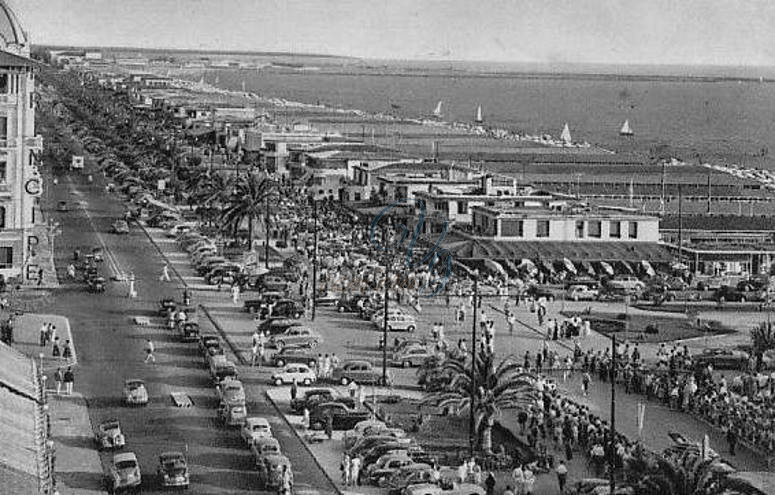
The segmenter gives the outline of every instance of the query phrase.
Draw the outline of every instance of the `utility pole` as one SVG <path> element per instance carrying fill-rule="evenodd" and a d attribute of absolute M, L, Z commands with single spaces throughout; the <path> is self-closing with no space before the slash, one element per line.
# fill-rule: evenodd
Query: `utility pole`
<path fill-rule="evenodd" d="M 389 300 L 390 263 L 391 259 L 388 249 L 388 230 L 386 227 L 383 231 L 383 242 L 385 246 L 385 251 L 384 255 L 385 263 L 385 276 L 384 299 L 383 337 L 382 370 L 382 382 L 383 386 L 387 386 L 387 359 L 388 337 L 388 322 Z"/>
<path fill-rule="evenodd" d="M 269 224 L 269 192 L 265 196 L 265 228 L 266 232 L 265 245 L 265 268 L 268 269 L 269 267 L 269 239 L 270 235 Z"/>
<path fill-rule="evenodd" d="M 477 312 L 479 303 L 478 286 L 478 270 L 474 275 L 474 289 L 472 327 L 471 348 L 471 383 L 469 413 L 469 451 L 470 457 L 474 456 L 476 444 L 475 419 L 475 407 L 477 387 L 476 380 L 476 361 L 477 339 Z"/>
<path fill-rule="evenodd" d="M 682 204 L 682 188 L 680 182 L 678 185 L 678 250 L 678 260 L 679 264 L 682 263 L 682 243 L 683 227 Z"/>
<path fill-rule="evenodd" d="M 611 347 L 612 355 L 610 376 L 611 382 L 610 426 L 609 464 L 609 476 L 610 492 L 612 495 L 615 491 L 615 481 L 616 441 L 615 418 L 616 392 L 615 383 L 617 360 L 616 338 L 613 332 L 611 334 Z"/>
<path fill-rule="evenodd" d="M 316 296 L 317 274 L 318 250 L 317 244 L 318 242 L 318 223 L 317 200 L 313 195 L 313 215 L 314 219 L 313 242 L 313 271 L 312 294 L 312 321 L 315 321 L 317 294 Z"/>

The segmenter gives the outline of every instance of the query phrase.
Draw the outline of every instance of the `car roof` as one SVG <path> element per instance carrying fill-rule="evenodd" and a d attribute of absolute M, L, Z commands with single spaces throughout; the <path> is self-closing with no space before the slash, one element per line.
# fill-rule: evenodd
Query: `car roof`
<path fill-rule="evenodd" d="M 159 456 L 160 460 L 185 459 L 185 457 L 183 453 L 178 451 L 165 451 L 167 452 L 162 452 Z"/>
<path fill-rule="evenodd" d="M 269 424 L 268 420 L 264 417 L 249 417 L 245 419 L 246 423 L 246 424 L 257 425 L 265 425 L 269 426 Z"/>
<path fill-rule="evenodd" d="M 306 370 L 310 370 L 311 371 L 309 367 L 306 364 L 302 363 L 288 363 L 290 364 L 286 364 L 283 368 L 283 370 L 287 370 L 289 368 L 302 368 Z"/>
<path fill-rule="evenodd" d="M 110 418 L 102 420 L 99 424 L 101 425 L 105 425 L 111 423 L 119 423 L 119 420 L 115 418 Z"/>
<path fill-rule="evenodd" d="M 346 366 L 354 365 L 356 364 L 361 365 L 365 364 L 366 365 L 370 365 L 372 364 L 368 361 L 362 360 L 347 360 L 349 361 L 345 361 L 342 365 L 343 367 Z"/>
<path fill-rule="evenodd" d="M 133 378 L 129 379 L 125 379 L 125 385 L 133 385 L 131 384 L 145 385 L 145 384 L 144 380 L 137 378 Z"/>
<path fill-rule="evenodd" d="M 275 445 L 279 448 L 279 442 L 277 439 L 270 437 L 262 437 L 260 438 L 255 440 L 253 444 L 260 445 Z"/>
<path fill-rule="evenodd" d="M 120 453 L 114 454 L 113 459 L 114 464 L 119 462 L 128 461 L 132 461 L 137 462 L 137 458 L 134 452 L 122 452 Z"/>

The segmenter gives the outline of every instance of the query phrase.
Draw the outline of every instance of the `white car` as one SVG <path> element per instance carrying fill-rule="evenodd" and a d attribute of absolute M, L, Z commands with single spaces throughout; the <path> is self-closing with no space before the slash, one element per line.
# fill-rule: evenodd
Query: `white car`
<path fill-rule="evenodd" d="M 385 313 L 384 311 L 384 307 L 380 306 L 374 313 L 371 317 L 372 323 L 381 325 Z M 388 307 L 388 317 L 395 316 L 401 316 L 405 315 L 402 309 L 397 307 Z"/>
<path fill-rule="evenodd" d="M 227 378 L 216 385 L 220 401 L 230 404 L 244 403 L 246 399 L 245 392 L 242 383 L 238 380 L 230 378 Z"/>
<path fill-rule="evenodd" d="M 186 222 L 177 224 L 170 228 L 167 233 L 167 237 L 174 238 L 191 231 L 196 227 L 196 223 L 190 222 Z"/>
<path fill-rule="evenodd" d="M 139 379 L 126 379 L 124 386 L 124 394 L 125 402 L 129 405 L 147 405 L 149 401 L 148 393 L 144 381 Z"/>
<path fill-rule="evenodd" d="M 316 373 L 305 364 L 297 363 L 291 363 L 293 364 L 288 364 L 279 371 L 273 373 L 270 379 L 270 382 L 278 386 L 285 384 L 292 384 L 295 378 L 297 384 L 308 386 L 317 381 Z"/>
<path fill-rule="evenodd" d="M 112 494 L 123 490 L 129 490 L 138 488 L 142 485 L 141 470 L 136 455 L 132 452 L 114 454 L 112 461 L 109 466 L 105 481 L 108 489 Z"/>
<path fill-rule="evenodd" d="M 263 417 L 247 417 L 241 428 L 240 433 L 241 436 L 248 446 L 252 445 L 257 438 L 273 438 L 271 427 L 267 419 Z"/>
<path fill-rule="evenodd" d="M 417 327 L 416 321 L 412 316 L 404 314 L 388 314 L 387 327 L 388 331 L 401 331 L 414 332 Z M 382 330 L 384 323 L 384 317 L 380 317 L 374 322 L 378 330 Z"/>
<path fill-rule="evenodd" d="M 566 298 L 570 300 L 576 301 L 583 300 L 596 300 L 599 296 L 599 290 L 591 288 L 585 285 L 572 285 L 567 289 L 566 294 Z"/>

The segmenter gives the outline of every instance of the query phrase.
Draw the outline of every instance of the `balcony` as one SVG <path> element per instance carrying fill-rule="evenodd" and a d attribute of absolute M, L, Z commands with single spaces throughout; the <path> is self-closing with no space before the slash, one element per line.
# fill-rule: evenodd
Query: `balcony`
<path fill-rule="evenodd" d="M 28 148 L 38 149 L 42 149 L 43 145 L 43 140 L 42 136 L 36 136 L 28 137 L 24 138 L 24 146 Z"/>
<path fill-rule="evenodd" d="M 17 94 L 8 94 L 2 93 L 4 94 L 0 94 L 0 105 L 5 104 L 14 104 L 14 106 L 17 102 L 18 96 Z"/>
<path fill-rule="evenodd" d="M 17 140 L 14 138 L 0 138 L 0 150 L 5 150 L 15 148 L 17 144 Z"/>

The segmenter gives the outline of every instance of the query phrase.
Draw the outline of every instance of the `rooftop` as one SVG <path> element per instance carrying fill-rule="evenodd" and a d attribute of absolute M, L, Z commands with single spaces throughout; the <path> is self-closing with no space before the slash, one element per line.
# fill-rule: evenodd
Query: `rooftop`
<path fill-rule="evenodd" d="M 492 206 L 473 206 L 473 210 L 481 211 L 498 216 L 504 216 L 528 218 L 545 217 L 559 217 L 568 218 L 591 219 L 609 218 L 626 220 L 635 219 L 639 220 L 652 219 L 657 220 L 657 216 L 652 216 L 620 211 L 613 211 L 609 209 L 604 209 L 585 207 L 573 207 L 561 209 L 538 207 L 522 207 L 505 204 L 496 204 Z"/>

